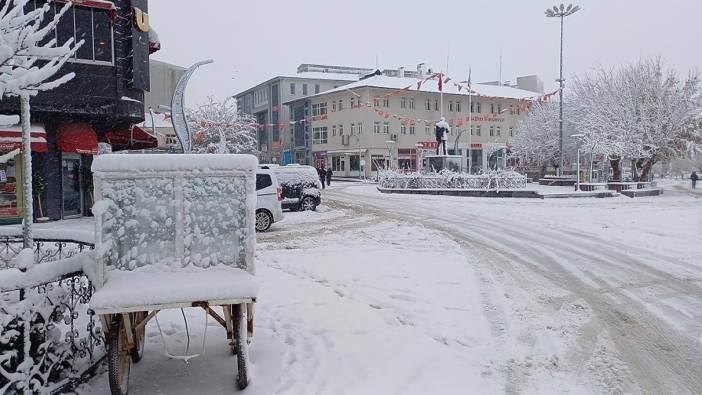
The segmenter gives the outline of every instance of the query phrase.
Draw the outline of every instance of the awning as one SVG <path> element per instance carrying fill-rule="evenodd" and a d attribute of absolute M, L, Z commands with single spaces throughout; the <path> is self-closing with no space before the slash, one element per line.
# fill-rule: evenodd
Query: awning
<path fill-rule="evenodd" d="M 127 127 L 108 132 L 105 135 L 107 141 L 115 150 L 134 149 L 146 149 L 155 148 L 158 146 L 158 142 L 157 138 L 138 126 L 132 126 L 131 128 Z"/>
<path fill-rule="evenodd" d="M 346 149 L 344 150 L 332 150 L 326 151 L 327 155 L 334 154 L 345 154 L 356 155 L 360 154 L 358 149 Z M 360 150 L 362 154 L 366 153 L 366 149 L 365 148 Z"/>
<path fill-rule="evenodd" d="M 20 126 L 2 126 L 0 129 L 0 152 L 9 152 L 15 149 L 22 149 L 22 131 Z M 33 124 L 30 126 L 31 140 L 31 147 L 33 152 L 47 152 L 48 148 L 46 138 L 46 134 L 43 125 Z"/>
<path fill-rule="evenodd" d="M 116 7 L 112 1 L 106 0 L 56 0 L 56 2 L 61 3 L 65 3 L 72 2 L 74 6 L 80 6 L 100 9 L 107 10 L 116 10 Z"/>
<path fill-rule="evenodd" d="M 57 141 L 58 148 L 63 152 L 70 152 L 95 155 L 98 151 L 98 141 L 96 133 L 90 124 L 85 122 L 81 122 L 77 123 L 71 123 L 62 125 L 58 128 Z"/>

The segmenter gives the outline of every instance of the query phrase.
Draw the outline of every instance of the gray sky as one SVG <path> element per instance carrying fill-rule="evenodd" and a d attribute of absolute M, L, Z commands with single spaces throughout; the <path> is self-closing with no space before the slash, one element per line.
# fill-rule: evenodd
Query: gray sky
<path fill-rule="evenodd" d="M 211 57 L 216 63 L 201 68 L 192 78 L 187 99 L 189 104 L 201 103 L 209 95 L 221 98 L 241 91 L 278 74 L 294 73 L 299 63 L 311 63 L 374 67 L 377 55 L 379 68 L 414 67 L 423 61 L 436 70 L 446 69 L 446 58 L 450 48 L 448 74 L 454 78 L 466 78 L 470 65 L 474 82 L 498 79 L 500 51 L 503 57 L 502 80 L 514 80 L 517 75 L 538 74 L 545 82 L 547 89 L 554 88 L 558 72 L 559 20 L 544 17 L 544 9 L 557 3 L 547 0 L 484 0 L 380 1 L 360 0 L 339 2 L 314 0 L 276 1 L 203 0 L 196 2 L 181 0 L 151 0 L 149 6 L 151 23 L 161 37 L 162 49 L 153 58 L 184 66 Z M 581 73 L 598 64 L 613 66 L 651 56 L 662 56 L 670 66 L 685 74 L 689 69 L 702 67 L 702 24 L 698 21 L 702 11 L 701 0 L 582 0 L 575 2 L 584 9 L 565 20 L 565 74 Z"/>

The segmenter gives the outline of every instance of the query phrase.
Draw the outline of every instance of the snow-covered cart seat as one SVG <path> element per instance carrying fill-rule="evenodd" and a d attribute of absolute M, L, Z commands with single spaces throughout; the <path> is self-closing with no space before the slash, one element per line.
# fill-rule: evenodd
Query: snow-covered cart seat
<path fill-rule="evenodd" d="M 99 314 L 167 304 L 214 300 L 238 300 L 255 298 L 254 267 L 253 255 L 255 246 L 254 214 L 256 202 L 255 185 L 256 158 L 248 155 L 113 154 L 97 156 L 92 164 L 96 203 L 93 211 L 96 217 L 96 290 L 90 305 Z"/>

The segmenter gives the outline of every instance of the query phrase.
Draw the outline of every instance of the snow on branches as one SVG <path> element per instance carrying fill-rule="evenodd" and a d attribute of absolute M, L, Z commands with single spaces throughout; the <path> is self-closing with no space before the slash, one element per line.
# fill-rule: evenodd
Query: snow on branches
<path fill-rule="evenodd" d="M 248 115 L 237 112 L 234 101 L 229 98 L 219 102 L 210 97 L 207 103 L 187 111 L 187 116 L 192 137 L 194 153 L 214 153 L 255 154 L 257 150 L 256 123 L 255 119 Z"/>
<path fill-rule="evenodd" d="M 25 7 L 30 0 L 5 0 L 0 7 L 0 97 L 7 96 L 33 96 L 39 92 L 52 89 L 65 83 L 74 77 L 74 73 L 68 73 L 55 79 L 51 79 L 83 43 L 82 41 L 74 45 L 74 39 L 70 38 L 64 43 L 57 43 L 55 38 L 46 39 L 53 32 L 60 19 L 69 8 L 71 3 L 64 5 L 51 21 L 44 22 L 52 3 L 46 3 L 41 7 L 25 13 Z"/>
<path fill-rule="evenodd" d="M 549 102 L 533 103 L 528 115 L 518 122 L 514 139 L 512 142 L 511 155 L 518 158 L 526 159 L 527 162 L 539 165 L 556 166 L 559 158 L 559 107 L 557 103 Z M 572 126 L 566 123 L 564 127 L 564 149 L 566 153 L 571 150 L 572 140 L 568 137 L 568 130 L 572 130 Z M 564 118 L 567 119 L 568 108 L 566 104 Z"/>
<path fill-rule="evenodd" d="M 660 58 L 643 60 L 614 70 L 600 67 L 582 77 L 576 77 L 572 89 L 574 112 L 574 122 L 579 132 L 585 135 L 584 140 L 589 144 L 597 145 L 597 151 L 607 155 L 615 160 L 628 159 L 633 161 L 636 179 L 647 179 L 654 164 L 659 161 L 682 157 L 702 145 L 702 137 L 700 129 L 694 126 L 700 106 L 700 82 L 698 73 L 692 73 L 682 82 L 673 70 L 665 69 Z"/>

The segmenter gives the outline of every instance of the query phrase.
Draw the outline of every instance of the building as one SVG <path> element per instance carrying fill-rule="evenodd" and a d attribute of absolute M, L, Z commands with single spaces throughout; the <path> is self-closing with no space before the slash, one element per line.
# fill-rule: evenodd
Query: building
<path fill-rule="evenodd" d="M 277 76 L 235 95 L 237 102 L 237 109 L 242 112 L 254 116 L 259 126 L 258 135 L 258 148 L 261 153 L 259 158 L 261 162 L 286 164 L 291 163 L 306 163 L 311 151 L 301 130 L 296 131 L 289 121 L 293 118 L 288 109 L 282 103 L 316 94 L 345 85 L 358 80 L 361 76 L 373 71 L 371 69 L 341 66 L 301 64 L 295 74 Z"/>
<path fill-rule="evenodd" d="M 89 214 L 93 203 L 90 167 L 93 155 L 97 154 L 99 142 L 116 149 L 142 148 L 137 144 L 133 144 L 134 130 L 132 126 L 144 120 L 144 92 L 149 90 L 149 54 L 160 46 L 145 17 L 137 18 L 148 12 L 147 0 L 113 0 L 109 1 L 74 1 L 74 5 L 63 17 L 54 33 L 61 43 L 69 37 L 85 40 L 85 44 L 77 51 L 75 58 L 63 67 L 59 75 L 73 72 L 77 75 L 69 82 L 53 90 L 40 93 L 31 99 L 32 110 L 33 160 L 35 186 L 44 185 L 35 201 L 34 215 L 56 219 L 71 218 Z M 22 217 L 21 180 L 21 156 L 17 155 L 0 163 L 0 223 L 19 222 Z M 19 128 L 2 128 L 0 135 L 0 154 L 11 152 L 21 146 Z M 19 114 L 19 99 L 5 97 L 0 103 L 0 114 Z M 28 3 L 30 8 L 43 5 L 45 1 L 38 0 Z M 62 7 L 63 0 L 50 3 L 52 7 Z"/>
<path fill-rule="evenodd" d="M 173 94 L 180 79 L 186 71 L 186 68 L 160 61 L 152 59 L 150 61 L 150 90 L 145 93 L 144 109 L 145 111 L 145 120 L 137 126 L 157 138 L 157 149 L 171 152 L 176 151 L 183 151 L 173 127 L 170 110 Z"/>
<path fill-rule="evenodd" d="M 423 155 L 436 152 L 434 125 L 443 115 L 452 127 L 448 147 L 449 153 L 463 156 L 464 169 L 468 167 L 468 144 L 471 140 L 472 172 L 504 167 L 506 158 L 506 151 L 513 136 L 517 121 L 526 114 L 526 100 L 541 96 L 542 92 L 522 89 L 518 86 L 473 83 L 470 107 L 465 82 L 460 83 L 442 78 L 442 92 L 439 91 L 439 78 L 430 72 L 424 73 L 422 64 L 409 78 L 402 68 L 394 74 L 388 71 L 377 72 L 356 82 L 303 98 L 297 98 L 285 103 L 294 117 L 295 127 L 311 140 L 311 154 L 316 165 L 330 166 L 338 176 L 370 176 L 382 168 L 397 168 L 412 171 L 420 169 Z M 539 89 L 543 85 L 536 76 L 517 79 L 531 89 Z M 471 117 L 471 131 L 468 130 L 468 117 Z"/>

